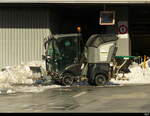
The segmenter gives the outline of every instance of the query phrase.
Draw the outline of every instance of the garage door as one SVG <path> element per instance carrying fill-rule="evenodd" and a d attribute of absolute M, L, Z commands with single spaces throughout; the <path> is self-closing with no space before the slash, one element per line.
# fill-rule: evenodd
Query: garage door
<path fill-rule="evenodd" d="M 42 56 L 44 50 L 42 45 L 43 39 L 46 36 L 50 34 L 50 32 L 48 26 L 48 11 L 47 9 L 39 8 L 10 8 L 2 7 L 4 8 L 0 8 L 0 68 L 11 65 L 16 65 L 30 61 L 37 60 L 41 60 L 41 54 Z"/>
<path fill-rule="evenodd" d="M 150 7 L 148 6 L 135 6 L 137 7 L 132 7 L 130 10 L 130 33 L 132 41 L 132 48 L 133 52 L 132 50 L 133 55 L 146 55 L 150 56 Z"/>

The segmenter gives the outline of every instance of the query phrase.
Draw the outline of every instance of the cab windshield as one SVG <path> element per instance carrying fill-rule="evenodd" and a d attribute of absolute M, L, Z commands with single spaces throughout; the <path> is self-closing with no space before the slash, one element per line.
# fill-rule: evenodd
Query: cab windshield
<path fill-rule="evenodd" d="M 51 67 L 55 67 L 60 71 L 64 69 L 64 68 L 74 63 L 79 60 L 80 52 L 80 43 L 79 43 L 81 35 L 78 34 L 74 35 L 64 34 L 66 35 L 60 35 L 62 36 L 58 35 L 54 36 L 54 38 L 50 41 L 48 42 L 47 51 L 47 55 L 51 57 L 52 59 L 51 63 L 53 66 Z"/>

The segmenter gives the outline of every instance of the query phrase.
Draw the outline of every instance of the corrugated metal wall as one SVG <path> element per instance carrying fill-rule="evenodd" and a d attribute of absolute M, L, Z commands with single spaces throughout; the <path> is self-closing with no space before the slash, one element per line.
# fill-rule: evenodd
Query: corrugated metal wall
<path fill-rule="evenodd" d="M 0 8 L 0 68 L 5 67 L 3 66 L 17 65 L 21 63 L 36 60 L 41 60 L 41 54 L 42 56 L 44 50 L 43 45 L 43 39 L 44 37 L 49 35 L 50 34 L 49 25 L 49 16 L 48 9 L 40 8 Z"/>

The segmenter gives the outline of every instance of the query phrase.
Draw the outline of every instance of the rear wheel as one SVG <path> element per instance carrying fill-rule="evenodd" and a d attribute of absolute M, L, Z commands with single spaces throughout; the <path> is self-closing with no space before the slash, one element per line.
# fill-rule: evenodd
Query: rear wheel
<path fill-rule="evenodd" d="M 105 85 L 107 81 L 107 77 L 106 76 L 102 74 L 98 74 L 97 76 L 96 74 L 96 78 L 95 76 L 94 82 L 96 86 Z"/>
<path fill-rule="evenodd" d="M 74 80 L 73 77 L 73 75 L 68 73 L 66 75 L 65 73 L 63 77 L 62 78 L 62 85 L 66 85 L 64 86 L 68 85 L 72 85 Z"/>

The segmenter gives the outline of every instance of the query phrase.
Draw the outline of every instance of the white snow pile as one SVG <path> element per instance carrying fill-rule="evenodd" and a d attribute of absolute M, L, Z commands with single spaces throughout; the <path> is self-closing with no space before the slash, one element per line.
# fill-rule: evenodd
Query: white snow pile
<path fill-rule="evenodd" d="M 138 64 L 134 62 L 133 63 L 133 64 L 129 66 L 130 73 L 128 73 L 124 74 L 124 75 L 127 80 L 120 80 L 119 78 L 123 76 L 123 74 L 118 74 L 118 77 L 115 79 L 111 79 L 110 82 L 116 84 L 124 84 L 122 85 L 127 84 L 150 84 L 150 68 L 148 64 L 150 63 L 150 60 L 147 60 L 146 64 L 146 68 L 144 68 L 142 64 Z"/>
<path fill-rule="evenodd" d="M 40 67 L 45 68 L 45 62 L 43 61 L 31 61 L 33 62 L 29 62 L 25 64 L 21 63 L 23 64 L 16 66 L 9 66 L 5 67 L 3 71 L 0 71 L 0 95 L 5 89 L 6 93 L 9 93 L 22 92 L 20 91 L 25 92 L 40 92 L 46 90 L 44 89 L 59 87 L 55 85 L 49 86 L 33 86 L 33 83 L 41 76 L 39 75 L 34 75 L 32 71 L 30 70 L 30 66 L 42 66 Z M 27 85 L 25 86 L 15 86 L 17 85 Z"/>
<path fill-rule="evenodd" d="M 8 93 L 25 92 L 41 92 L 47 89 L 62 87 L 58 85 L 53 85 L 43 86 L 39 85 L 37 86 L 33 85 L 36 80 L 41 76 L 37 75 L 34 75 L 32 71 L 30 70 L 30 66 L 40 66 L 45 69 L 45 62 L 43 61 L 33 61 L 31 62 L 30 62 L 16 66 L 9 66 L 5 67 L 3 71 L 0 71 L 0 94 L 3 94 L 3 92 Z M 111 79 L 110 82 L 110 84 L 117 84 L 121 85 L 130 84 L 150 84 L 150 66 L 147 64 L 150 64 L 150 60 L 149 59 L 146 63 L 146 68 L 144 68 L 143 69 L 142 64 L 133 63 L 133 64 L 129 66 L 130 73 L 128 73 L 124 74 L 124 76 L 128 79 L 126 80 L 120 80 L 119 78 L 123 76 L 123 75 L 123 74 L 118 74 L 118 76 L 116 80 L 115 79 Z"/>

